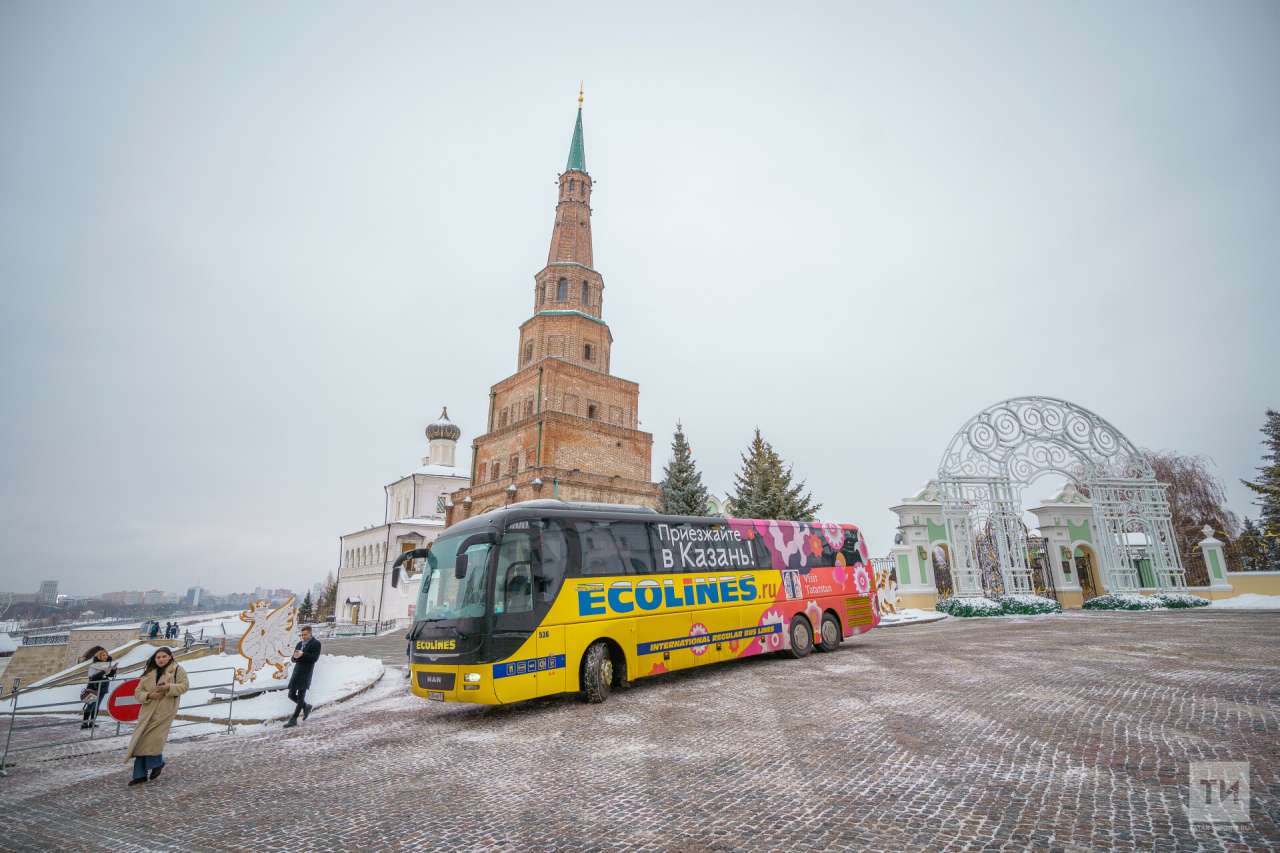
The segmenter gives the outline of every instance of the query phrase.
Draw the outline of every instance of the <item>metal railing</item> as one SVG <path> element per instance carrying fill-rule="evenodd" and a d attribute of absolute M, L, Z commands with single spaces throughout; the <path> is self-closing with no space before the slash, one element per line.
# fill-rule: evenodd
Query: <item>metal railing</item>
<path fill-rule="evenodd" d="M 68 644 L 70 635 L 65 633 L 63 634 L 33 635 L 26 635 L 22 637 L 22 646 L 57 645 Z"/>
<path fill-rule="evenodd" d="M 114 688 L 120 684 L 135 679 L 137 675 L 118 675 L 112 679 L 93 683 L 83 682 L 86 686 L 105 684 L 107 688 L 99 694 L 102 698 L 94 701 L 88 721 L 91 725 L 84 727 L 83 711 L 88 704 L 79 700 L 39 703 L 21 706 L 22 698 L 49 688 L 44 685 L 21 690 L 20 678 L 13 678 L 13 692 L 5 699 L 12 703 L 8 711 L 8 724 L 3 755 L 0 759 L 0 776 L 7 776 L 11 764 L 8 760 L 11 753 L 79 744 L 131 735 L 134 727 L 132 723 L 122 730 L 124 723 L 116 719 L 113 733 L 98 735 L 98 719 L 115 719 L 100 712 Z M 236 689 L 235 666 L 188 673 L 189 690 L 218 690 L 227 694 L 228 699 L 217 699 L 196 705 L 178 707 L 179 715 L 200 708 L 227 705 L 226 732 L 232 731 L 234 703 L 238 695 Z M 213 718 L 182 719 L 180 715 L 171 725 L 171 729 L 195 725 L 221 724 Z M 218 680 L 207 684 L 192 683 L 199 677 L 228 671 L 227 681 Z M 18 744 L 14 745 L 14 733 L 48 730 L 52 740 L 43 738 L 39 735 L 24 736 L 20 734 Z M 19 719 L 57 717 L 52 721 L 19 726 Z M 59 739 L 58 728 L 77 727 L 70 738 Z"/>
<path fill-rule="evenodd" d="M 3 631 L 13 637 L 24 636 L 59 630 L 64 632 L 69 628 L 79 629 L 84 628 L 103 628 L 113 626 L 119 626 L 123 623 L 137 623 L 139 619 L 127 618 L 84 622 L 63 623 L 59 625 L 49 625 L 41 627 L 17 628 Z"/>
<path fill-rule="evenodd" d="M 313 626 L 313 632 L 319 638 L 331 638 L 365 636 L 374 636 L 396 627 L 398 620 L 387 620 L 378 622 L 344 623 L 318 623 Z"/>

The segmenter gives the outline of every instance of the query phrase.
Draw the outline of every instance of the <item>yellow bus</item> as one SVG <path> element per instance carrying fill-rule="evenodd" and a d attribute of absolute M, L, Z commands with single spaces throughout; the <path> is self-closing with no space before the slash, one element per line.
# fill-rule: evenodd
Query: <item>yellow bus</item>
<path fill-rule="evenodd" d="M 640 677 L 775 651 L 800 659 L 814 650 L 833 651 L 846 638 L 869 630 L 879 622 L 873 577 L 865 543 L 856 526 L 837 524 L 667 516 L 639 507 L 540 500 L 516 504 L 451 526 L 427 548 L 401 554 L 393 568 L 393 586 L 415 565 L 423 572 L 409 641 L 412 692 L 428 700 L 500 704 L 577 691 L 589 702 L 600 702 Z"/>

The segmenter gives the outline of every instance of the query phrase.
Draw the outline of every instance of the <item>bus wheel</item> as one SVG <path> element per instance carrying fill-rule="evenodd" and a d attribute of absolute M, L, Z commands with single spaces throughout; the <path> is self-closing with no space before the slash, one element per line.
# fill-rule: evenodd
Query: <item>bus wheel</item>
<path fill-rule="evenodd" d="M 797 615 L 791 620 L 790 635 L 790 648 L 788 652 L 789 656 L 796 659 L 806 657 L 813 649 L 813 638 L 812 627 L 805 617 Z"/>
<path fill-rule="evenodd" d="M 587 703 L 599 703 L 605 701 L 611 693 L 614 672 L 612 659 L 607 644 L 603 641 L 597 641 L 588 648 L 583 660 L 582 686 Z"/>
<path fill-rule="evenodd" d="M 840 626 L 835 616 L 829 612 L 823 614 L 817 648 L 821 652 L 831 652 L 837 650 L 842 639 Z"/>

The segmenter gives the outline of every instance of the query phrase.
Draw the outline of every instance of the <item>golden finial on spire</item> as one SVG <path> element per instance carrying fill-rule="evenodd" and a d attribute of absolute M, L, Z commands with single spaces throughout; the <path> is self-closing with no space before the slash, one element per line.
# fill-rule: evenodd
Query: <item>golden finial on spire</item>
<path fill-rule="evenodd" d="M 579 104 L 579 109 L 583 108 L 582 107 L 583 99 L 583 82 L 585 81 L 580 81 Z"/>

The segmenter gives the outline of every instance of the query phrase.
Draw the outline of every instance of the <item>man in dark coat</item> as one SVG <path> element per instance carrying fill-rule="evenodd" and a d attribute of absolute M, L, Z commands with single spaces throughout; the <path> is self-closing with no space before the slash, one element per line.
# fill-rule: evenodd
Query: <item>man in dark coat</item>
<path fill-rule="evenodd" d="M 321 645 L 314 637 L 310 627 L 304 626 L 301 630 L 301 639 L 292 655 L 294 662 L 294 669 L 289 684 L 288 698 L 296 703 L 293 715 L 285 724 L 286 728 L 296 726 L 300 713 L 304 722 L 308 717 L 313 707 L 305 702 L 305 694 L 310 685 L 314 666 L 320 655 Z"/>

